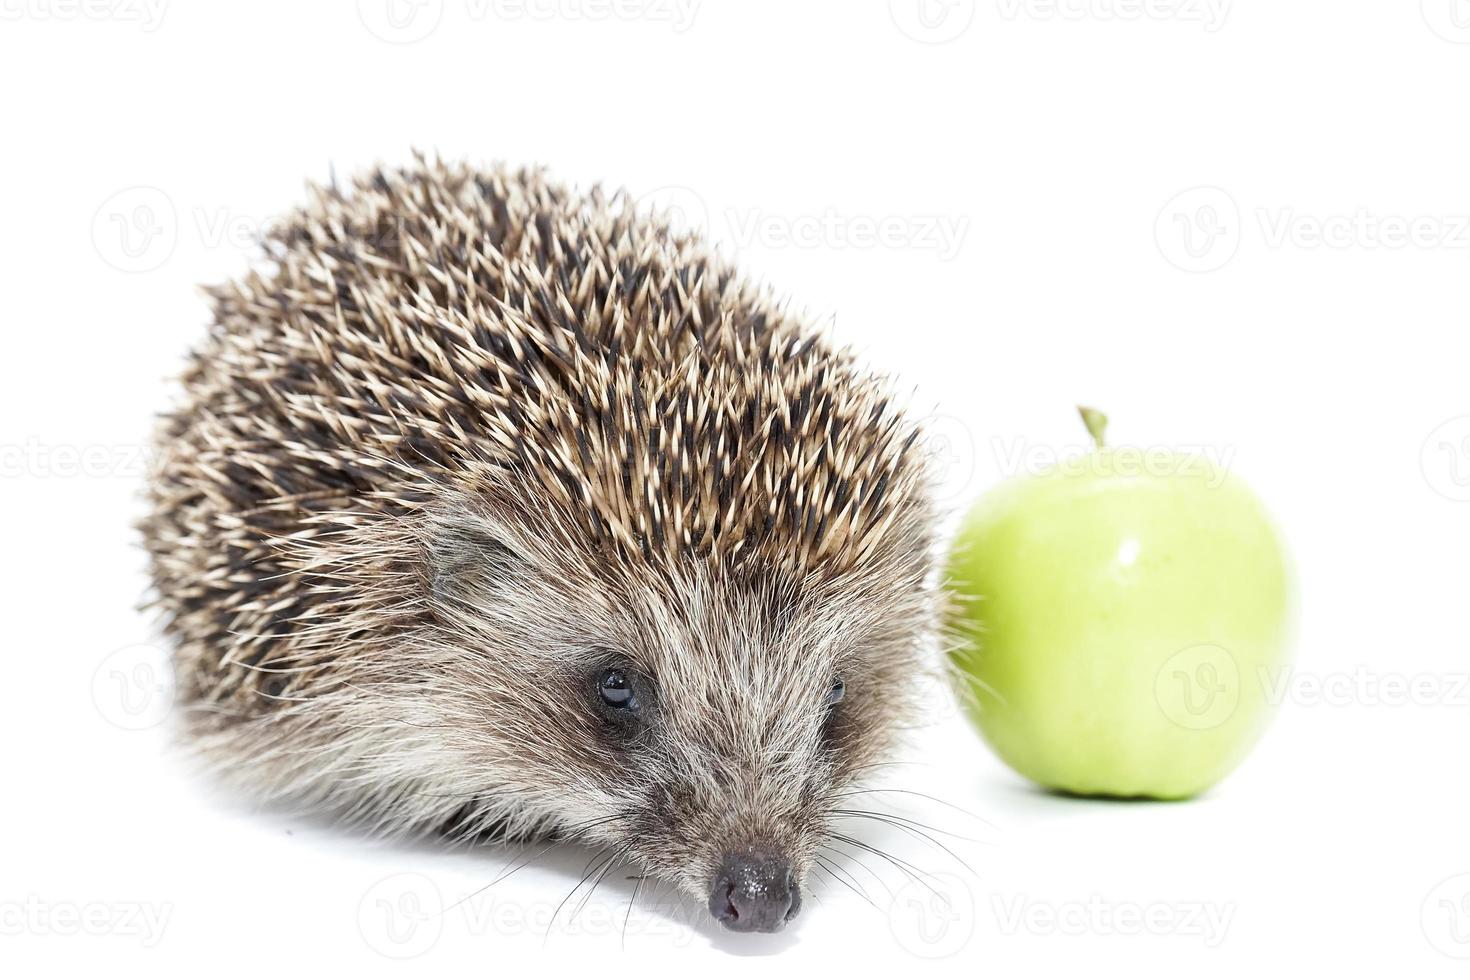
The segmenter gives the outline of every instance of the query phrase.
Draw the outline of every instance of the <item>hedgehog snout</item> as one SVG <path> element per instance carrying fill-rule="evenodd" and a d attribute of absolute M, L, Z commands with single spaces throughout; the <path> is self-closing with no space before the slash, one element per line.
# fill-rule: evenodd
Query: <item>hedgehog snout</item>
<path fill-rule="evenodd" d="M 777 932 L 798 913 L 801 905 L 799 883 L 790 861 L 776 852 L 761 850 L 747 850 L 725 856 L 714 876 L 708 904 L 711 915 L 729 929 L 738 932 Z"/>

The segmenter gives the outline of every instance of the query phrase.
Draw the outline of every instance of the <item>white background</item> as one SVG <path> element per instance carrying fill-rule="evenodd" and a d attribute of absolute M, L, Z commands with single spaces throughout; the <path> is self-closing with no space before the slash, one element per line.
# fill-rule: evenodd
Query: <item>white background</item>
<path fill-rule="evenodd" d="M 617 7 L 432 0 L 360 3 L 0 0 L 1 246 L 4 646 L 0 835 L 0 970 L 12 977 L 85 969 L 94 975 L 522 975 L 555 958 L 586 968 L 701 976 L 938 970 L 965 977 L 1047 975 L 1222 976 L 1257 970 L 1463 976 L 1470 947 L 1466 554 L 1470 554 L 1470 341 L 1467 328 L 1470 5 L 1461 0 L 1060 0 L 907 0 L 824 3 L 631 0 Z M 836 334 L 902 380 L 920 414 L 938 416 L 950 507 L 960 508 L 1002 476 L 1082 445 L 1071 405 L 1091 401 L 1111 413 L 1115 443 L 1214 451 L 1259 491 L 1284 527 L 1300 570 L 1302 615 L 1296 665 L 1276 724 L 1241 770 L 1205 798 L 1182 805 L 1114 805 L 1047 797 L 1004 769 L 944 703 L 885 785 L 933 793 L 972 814 L 893 795 L 891 805 L 975 841 L 956 845 L 969 867 L 899 834 L 874 837 L 948 883 L 955 915 L 940 918 L 891 866 L 865 881 L 873 906 L 827 883 L 787 934 L 742 938 L 638 904 L 622 931 L 631 885 L 606 882 L 572 925 L 544 919 L 576 882 L 587 854 L 559 849 L 471 901 L 404 927 L 491 882 L 510 854 L 376 843 L 219 797 L 168 750 L 168 693 L 152 622 L 133 608 L 146 587 L 132 521 L 150 423 L 207 314 L 195 286 L 241 273 L 263 226 L 302 196 L 302 181 L 407 158 L 412 146 L 478 161 L 544 162 L 568 182 L 622 184 L 703 223 L 750 270 L 834 321 Z"/>

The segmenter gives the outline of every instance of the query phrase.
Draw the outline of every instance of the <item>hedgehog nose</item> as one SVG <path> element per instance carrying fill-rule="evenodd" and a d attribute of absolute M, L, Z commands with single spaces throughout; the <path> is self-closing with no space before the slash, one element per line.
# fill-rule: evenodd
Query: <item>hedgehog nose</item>
<path fill-rule="evenodd" d="M 709 902 L 711 915 L 734 932 L 777 932 L 800 910 L 800 892 L 790 862 L 778 855 L 759 851 L 748 851 L 726 856 L 715 876 Z"/>

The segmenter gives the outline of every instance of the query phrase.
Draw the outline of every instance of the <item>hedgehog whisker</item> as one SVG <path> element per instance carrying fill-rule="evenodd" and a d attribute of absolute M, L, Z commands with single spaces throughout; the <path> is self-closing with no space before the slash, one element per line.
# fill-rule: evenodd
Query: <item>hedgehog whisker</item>
<path fill-rule="evenodd" d="M 992 829 L 998 829 L 993 823 L 976 814 L 940 797 L 919 791 L 899 788 L 877 787 L 851 790 L 833 795 L 831 799 L 840 799 L 856 795 L 885 793 L 890 794 L 901 794 L 915 796 L 925 799 L 957 811 L 974 820 Z"/>
<path fill-rule="evenodd" d="M 543 938 L 543 947 L 548 940 L 562 909 L 593 876 L 596 872 L 595 866 L 605 853 L 615 850 L 611 844 L 598 850 L 584 867 L 586 872 L 556 907 L 548 920 L 547 931 Z"/>
<path fill-rule="evenodd" d="M 918 829 L 969 843 L 984 844 L 988 842 L 975 838 L 966 836 L 901 814 L 843 808 L 833 808 L 830 812 L 846 816 L 894 821 Z"/>
<path fill-rule="evenodd" d="M 449 908 L 454 908 L 466 901 L 470 900 L 509 878 L 539 858 L 566 841 L 561 839 L 555 839 L 548 842 L 537 852 L 517 862 L 531 844 L 524 845 L 521 851 L 511 857 L 498 875 L 490 882 L 472 892 Z M 564 829 L 568 832 L 574 833 L 588 830 L 624 818 L 628 815 L 626 811 L 620 811 L 610 815 L 571 825 Z"/>
<path fill-rule="evenodd" d="M 569 918 L 567 924 L 569 928 L 574 925 L 577 919 L 590 902 L 597 889 L 615 867 L 622 867 L 626 862 L 626 858 L 623 852 L 616 850 L 601 867 L 601 869 L 592 882 L 586 893 L 574 909 Z"/>
<path fill-rule="evenodd" d="M 634 885 L 625 916 L 621 936 L 621 948 L 626 949 L 626 940 L 627 930 L 630 918 L 645 876 L 639 875 L 634 880 Z"/>
<path fill-rule="evenodd" d="M 860 868 L 892 897 L 893 893 L 891 889 L 881 876 L 874 872 L 870 866 L 856 855 L 831 843 L 822 844 L 822 849 L 832 852 L 848 860 Z M 853 881 L 857 880 L 856 875 L 853 875 Z M 835 857 L 832 863 L 836 864 Z"/>
<path fill-rule="evenodd" d="M 923 830 L 911 827 L 902 822 L 903 818 L 866 811 L 838 810 L 834 812 L 860 819 L 869 819 L 900 830 L 935 847 L 951 857 L 973 875 L 975 870 L 962 858 L 950 848 Z M 935 830 L 939 833 L 947 832 Z"/>
<path fill-rule="evenodd" d="M 829 877 L 848 888 L 875 909 L 879 908 L 858 881 L 849 873 L 835 864 L 818 855 L 814 859 L 819 868 L 825 872 Z"/>
<path fill-rule="evenodd" d="M 818 879 L 814 875 L 819 872 L 823 877 L 821 880 L 825 882 L 829 881 L 836 884 L 836 878 L 822 866 L 823 860 L 819 855 L 814 855 L 812 869 L 814 873 L 809 890 L 813 898 L 818 898 L 817 885 Z"/>
<path fill-rule="evenodd" d="M 882 849 L 853 838 L 833 833 L 832 838 L 869 852 L 889 862 L 906 874 L 912 880 L 924 886 L 938 899 L 943 897 L 924 879 L 934 877 L 932 874 Z"/>

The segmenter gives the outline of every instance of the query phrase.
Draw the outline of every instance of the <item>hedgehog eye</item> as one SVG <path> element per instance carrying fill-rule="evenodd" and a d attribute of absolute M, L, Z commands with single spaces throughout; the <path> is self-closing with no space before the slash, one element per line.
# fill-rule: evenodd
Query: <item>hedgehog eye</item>
<path fill-rule="evenodd" d="M 833 706 L 843 700 L 845 693 L 845 682 L 839 677 L 833 680 L 831 688 L 829 690 L 826 702 L 828 706 Z"/>
<path fill-rule="evenodd" d="M 640 706 L 632 684 L 625 671 L 614 668 L 603 671 L 598 681 L 598 690 L 602 701 L 607 707 L 621 711 L 632 712 L 638 711 Z"/>

